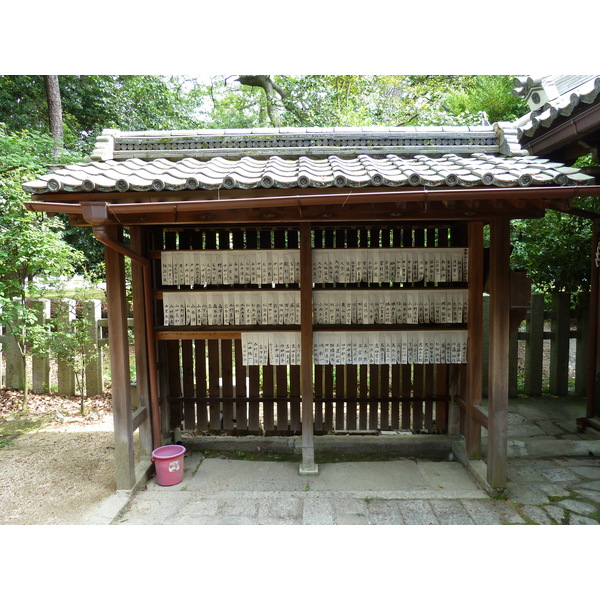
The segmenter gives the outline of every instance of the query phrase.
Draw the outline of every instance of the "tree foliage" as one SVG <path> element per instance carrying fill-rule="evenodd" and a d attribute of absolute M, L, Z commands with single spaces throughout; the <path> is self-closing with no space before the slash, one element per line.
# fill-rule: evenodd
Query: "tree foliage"
<path fill-rule="evenodd" d="M 389 75 L 312 75 L 292 76 L 242 75 L 223 77 L 212 77 L 208 89 L 207 102 L 203 105 L 202 116 L 211 127 L 233 127 L 229 119 L 243 117 L 243 126 L 318 126 L 325 127 L 348 126 L 466 125 L 477 125 L 486 119 L 490 122 L 513 119 L 528 110 L 522 100 L 511 95 L 512 78 L 508 76 L 427 75 L 423 76 Z M 242 113 L 232 115 L 232 109 Z"/>
<path fill-rule="evenodd" d="M 8 335 L 8 344 L 16 344 L 24 365 L 34 346 L 28 332 L 37 324 L 37 314 L 28 304 L 27 299 L 41 296 L 40 291 L 47 280 L 72 276 L 83 257 L 61 238 L 62 224 L 58 219 L 45 217 L 27 210 L 23 202 L 28 199 L 21 187 L 22 175 L 31 177 L 42 169 L 47 157 L 44 153 L 53 151 L 53 139 L 42 134 L 13 134 L 0 136 L 0 147 L 5 150 L 0 163 L 0 324 L 5 327 Z M 26 378 L 24 389 L 24 410 L 27 403 L 28 382 Z M 33 140 L 40 143 L 31 145 Z"/>

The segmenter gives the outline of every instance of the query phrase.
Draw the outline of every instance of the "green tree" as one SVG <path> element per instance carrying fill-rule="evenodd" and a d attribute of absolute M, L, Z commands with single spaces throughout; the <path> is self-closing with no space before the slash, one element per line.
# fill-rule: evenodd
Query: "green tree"
<path fill-rule="evenodd" d="M 39 134 L 5 135 L 4 131 L 0 129 L 0 146 L 5 152 L 0 153 L 0 324 L 6 329 L 10 343 L 16 344 L 22 358 L 25 377 L 23 409 L 27 408 L 28 388 L 26 362 L 33 349 L 28 333 L 30 328 L 37 323 L 37 315 L 28 305 L 27 299 L 38 296 L 43 285 L 53 278 L 71 276 L 83 257 L 61 238 L 62 225 L 59 220 L 45 217 L 27 210 L 23 204 L 28 198 L 20 186 L 24 176 L 32 177 L 43 168 L 48 158 L 46 152 L 53 152 L 53 138 Z"/>

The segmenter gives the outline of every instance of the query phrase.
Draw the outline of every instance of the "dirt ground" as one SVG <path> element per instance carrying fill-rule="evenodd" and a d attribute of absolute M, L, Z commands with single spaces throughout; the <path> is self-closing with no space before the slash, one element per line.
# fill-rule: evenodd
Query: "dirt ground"
<path fill-rule="evenodd" d="M 83 525 L 91 513 L 108 497 L 116 491 L 114 459 L 114 441 L 110 397 L 97 397 L 88 401 L 90 412 L 83 418 L 79 413 L 79 402 L 77 398 L 65 398 L 54 395 L 32 396 L 28 413 L 20 412 L 20 395 L 16 392 L 0 388 L 0 525 Z"/>

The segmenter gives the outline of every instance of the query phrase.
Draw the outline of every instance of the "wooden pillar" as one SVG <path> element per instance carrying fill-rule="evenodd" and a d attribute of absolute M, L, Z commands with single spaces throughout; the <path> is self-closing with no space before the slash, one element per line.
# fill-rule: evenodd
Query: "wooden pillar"
<path fill-rule="evenodd" d="M 45 354 L 44 356 L 32 356 L 32 373 L 31 388 L 34 393 L 45 393 L 50 391 L 50 361 L 49 354 Z M 43 325 L 50 319 L 51 309 L 51 305 L 50 300 L 43 299 L 37 300 L 29 300 L 28 303 L 36 312 L 38 324 Z"/>
<path fill-rule="evenodd" d="M 467 454 L 470 459 L 480 458 L 481 444 L 481 426 L 475 418 L 476 406 L 481 406 L 482 390 L 483 344 L 483 277 L 484 273 L 483 256 L 483 223 L 479 222 L 469 223 L 468 230 L 469 263 L 468 316 L 467 358 L 466 375 L 466 399 L 467 413 L 465 439 Z"/>
<path fill-rule="evenodd" d="M 140 422 L 140 440 L 145 453 L 151 455 L 153 448 L 150 409 L 150 402 L 149 369 L 157 366 L 149 366 L 148 359 L 148 344 L 146 327 L 145 289 L 143 267 L 133 260 L 131 265 L 132 275 L 132 293 L 134 328 L 134 335 L 136 370 L 136 380 L 137 402 L 138 411 L 146 410 L 146 417 Z M 133 251 L 140 255 L 144 254 L 142 235 L 142 228 L 138 226 L 131 226 L 130 231 L 130 246 Z M 158 414 L 152 417 L 158 419 Z"/>
<path fill-rule="evenodd" d="M 127 308 L 125 292 L 124 256 L 112 248 L 105 247 L 105 257 L 107 292 L 109 341 L 115 445 L 116 477 L 118 490 L 131 490 L 135 484 L 135 458 L 134 453 L 129 364 L 129 353 L 127 323 Z M 112 238 L 120 240 L 121 229 L 114 226 L 106 229 Z"/>
<path fill-rule="evenodd" d="M 570 297 L 569 293 L 563 292 L 557 292 L 552 295 L 552 309 L 554 313 L 554 317 L 552 321 L 552 330 L 550 364 L 550 375 L 549 388 L 550 394 L 557 396 L 566 396 L 568 393 L 568 379 L 569 359 L 570 337 Z"/>
<path fill-rule="evenodd" d="M 66 396 L 74 396 L 76 391 L 76 382 L 75 373 L 71 365 L 63 361 L 58 360 L 57 363 L 57 391 L 59 395 Z M 72 330 L 72 322 L 76 316 L 76 301 L 73 299 L 61 299 L 56 302 L 58 314 L 57 319 L 57 327 Z"/>
<path fill-rule="evenodd" d="M 598 349 L 600 345 L 600 251 L 600 220 L 595 220 L 593 224 L 592 258 L 591 265 L 591 281 L 589 323 L 589 361 L 586 414 L 586 418 L 600 418 L 599 400 L 600 396 L 600 359 Z"/>
<path fill-rule="evenodd" d="M 300 271 L 301 305 L 301 386 L 302 408 L 302 461 L 299 468 L 300 475 L 318 475 L 318 469 L 314 459 L 314 441 L 313 404 L 314 400 L 313 385 L 313 336 L 312 313 L 312 264 L 311 227 L 310 223 L 301 223 L 300 228 Z"/>
<path fill-rule="evenodd" d="M 544 327 L 544 295 L 540 293 L 532 294 L 530 316 L 528 326 L 528 333 L 525 351 L 525 394 L 529 396 L 541 396 L 543 387 L 542 382 L 543 365 Z"/>
<path fill-rule="evenodd" d="M 98 329 L 98 321 L 101 317 L 101 300 L 95 299 L 89 299 L 82 302 L 82 314 L 87 323 L 86 327 L 88 332 L 90 348 L 97 353 L 92 360 L 89 361 L 85 371 L 85 380 L 86 394 L 89 396 L 94 396 L 102 393 L 104 388 L 103 384 L 102 363 L 100 356 Z"/>
<path fill-rule="evenodd" d="M 490 353 L 489 364 L 488 445 L 487 479 L 492 488 L 502 488 L 506 487 L 507 465 L 508 386 L 509 378 L 510 294 L 510 273 L 509 268 L 510 246 L 510 219 L 497 217 L 491 220 L 490 277 Z"/>

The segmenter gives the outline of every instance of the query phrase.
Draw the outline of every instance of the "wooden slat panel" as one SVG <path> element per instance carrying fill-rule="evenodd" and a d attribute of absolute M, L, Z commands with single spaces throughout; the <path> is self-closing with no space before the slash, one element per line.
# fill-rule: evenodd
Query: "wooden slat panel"
<path fill-rule="evenodd" d="M 274 391 L 274 368 L 271 364 L 261 366 L 263 378 L 263 396 L 264 400 L 263 405 L 263 420 L 264 430 L 266 434 L 273 434 L 275 429 L 274 420 L 274 409 L 273 405 Z"/>
<path fill-rule="evenodd" d="M 248 432 L 252 434 L 258 434 L 260 430 L 260 407 L 258 403 L 250 403 L 248 407 Z M 247 366 L 248 372 L 249 385 L 248 394 L 251 397 L 259 396 L 260 392 L 260 386 L 259 382 L 260 378 L 260 366 Z"/>
<path fill-rule="evenodd" d="M 391 395 L 390 365 L 379 365 L 379 382 L 381 397 L 386 399 Z M 390 428 L 390 403 L 383 400 L 379 408 L 381 414 L 379 420 L 379 428 L 384 431 L 388 431 Z"/>
<path fill-rule="evenodd" d="M 198 400 L 196 404 L 197 421 L 196 426 L 201 431 L 208 429 L 208 416 L 206 399 L 207 393 L 207 389 L 206 342 L 203 340 L 195 340 L 195 358 L 196 380 L 196 386 L 195 395 Z"/>
<path fill-rule="evenodd" d="M 180 349 L 178 341 L 168 341 L 166 349 L 168 366 L 169 395 L 175 397 L 182 396 L 181 381 L 180 361 L 179 353 Z M 175 402 L 171 404 L 170 415 L 172 427 L 180 427 L 182 419 L 182 404 Z"/>
<path fill-rule="evenodd" d="M 412 394 L 412 370 L 411 365 L 401 365 L 401 390 L 402 396 L 407 397 Z M 400 428 L 407 430 L 411 428 L 411 404 L 404 404 L 402 407 L 402 427 Z"/>
<path fill-rule="evenodd" d="M 431 397 L 434 393 L 434 365 L 425 365 L 425 397 Z M 431 432 L 433 427 L 433 402 L 428 400 L 424 402 L 424 426 L 427 431 Z"/>
<path fill-rule="evenodd" d="M 277 397 L 287 399 L 283 401 L 277 401 L 276 405 L 277 411 L 277 421 L 276 419 L 278 435 L 287 434 L 289 427 L 288 402 L 287 403 L 288 391 L 288 366 L 279 366 L 275 367 L 276 375 L 276 393 Z"/>
<path fill-rule="evenodd" d="M 221 369 L 222 391 L 222 396 L 227 397 L 233 396 L 233 348 L 231 340 L 221 340 Z M 222 407 L 223 416 L 222 429 L 227 432 L 232 432 L 234 428 L 234 409 L 233 404 L 227 404 Z"/>
<path fill-rule="evenodd" d="M 373 398 L 380 398 L 379 387 L 379 365 L 369 365 L 369 373 L 370 377 L 369 386 L 369 396 Z M 378 425 L 379 417 L 378 412 L 379 405 L 378 401 L 369 401 L 369 422 L 368 429 L 374 431 L 378 429 Z"/>
<path fill-rule="evenodd" d="M 337 365 L 335 368 L 335 394 L 336 398 L 335 409 L 335 429 L 340 431 L 345 429 L 345 411 L 344 402 L 340 399 L 345 396 L 345 379 L 346 375 L 344 365 Z"/>
<path fill-rule="evenodd" d="M 448 408 L 447 403 L 441 402 L 437 402 L 435 406 L 435 425 L 437 433 L 446 433 L 448 430 Z M 436 365 L 436 395 L 441 396 L 448 394 L 448 370 L 447 365 Z"/>
<path fill-rule="evenodd" d="M 323 410 L 323 404 L 322 400 L 323 396 L 323 366 L 317 364 L 314 368 L 314 428 L 315 432 L 323 433 L 324 429 Z"/>
<path fill-rule="evenodd" d="M 323 368 L 324 372 L 324 394 L 326 399 L 330 399 L 334 397 L 333 390 L 334 377 L 333 376 L 333 366 L 329 365 L 325 365 Z M 327 402 L 324 407 L 324 432 L 328 433 L 334 430 L 333 409 L 333 403 Z"/>
<path fill-rule="evenodd" d="M 401 395 L 400 378 L 400 365 L 391 365 L 391 395 L 393 399 Z M 391 411 L 391 429 L 396 430 L 401 428 L 400 419 L 400 404 L 398 403 L 392 402 L 390 407 Z"/>
<path fill-rule="evenodd" d="M 415 400 L 412 404 L 412 425 L 413 429 L 418 430 L 422 429 L 423 425 L 423 403 L 421 399 L 423 396 L 424 365 L 414 365 L 413 374 L 414 382 L 413 389 Z"/>
<path fill-rule="evenodd" d="M 369 394 L 368 383 L 368 365 L 359 365 L 360 384 L 359 391 L 359 417 L 358 430 L 367 430 L 368 426 L 368 403 L 367 399 Z"/>
<path fill-rule="evenodd" d="M 194 393 L 194 367 L 193 344 L 191 340 L 181 341 L 183 381 L 183 395 L 186 397 L 193 397 Z M 184 423 L 185 430 L 190 430 L 194 429 L 196 423 L 195 406 L 195 402 L 187 400 L 183 403 Z"/>
<path fill-rule="evenodd" d="M 358 405 L 355 400 L 357 396 L 357 381 L 358 371 L 356 365 L 346 365 L 346 394 L 349 399 L 353 399 L 347 402 L 346 407 L 347 421 L 346 426 L 349 431 L 356 430 L 357 428 L 357 409 Z"/>
<path fill-rule="evenodd" d="M 236 402 L 235 407 L 236 429 L 238 433 L 246 432 L 248 428 L 248 419 L 247 415 L 248 403 L 245 399 L 248 395 L 246 383 L 247 367 L 242 364 L 243 360 L 241 340 L 234 341 L 235 357 L 235 393 L 236 397 L 240 398 L 240 401 Z"/>
<path fill-rule="evenodd" d="M 208 340 L 208 369 L 209 397 L 211 401 L 209 404 L 209 426 L 211 430 L 220 430 L 221 426 L 220 402 L 213 400 L 220 397 L 219 374 L 220 376 L 219 351 L 219 340 Z"/>
<path fill-rule="evenodd" d="M 297 434 L 301 432 L 302 428 L 300 402 L 292 401 L 290 404 L 290 432 L 293 434 Z M 290 365 L 290 396 L 296 398 L 300 397 L 300 382 L 301 378 L 299 365 Z"/>

